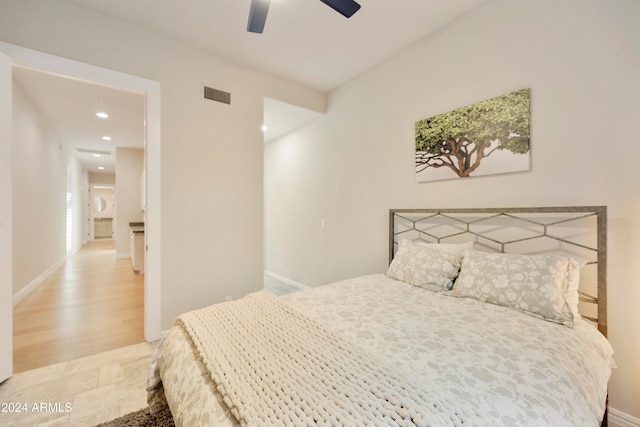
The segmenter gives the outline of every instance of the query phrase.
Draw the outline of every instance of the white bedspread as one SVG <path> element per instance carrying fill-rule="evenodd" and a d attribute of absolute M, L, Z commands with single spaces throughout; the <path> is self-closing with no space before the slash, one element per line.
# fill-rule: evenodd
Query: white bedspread
<path fill-rule="evenodd" d="M 382 274 L 358 278 L 284 296 L 281 300 L 363 350 L 371 353 L 405 377 L 463 401 L 489 420 L 484 425 L 501 426 L 598 426 L 604 408 L 606 386 L 610 373 L 612 349 L 602 335 L 586 321 L 580 322 L 572 329 L 505 308 L 467 299 L 452 297 L 432 292 L 390 279 Z M 160 369 L 169 405 L 178 426 L 233 424 L 237 422 L 230 414 L 212 383 L 203 374 L 203 367 L 186 348 L 192 344 L 179 329 L 174 328 L 165 344 Z M 454 421 L 442 421 L 431 425 L 457 425 Z"/>
<path fill-rule="evenodd" d="M 176 325 L 186 331 L 194 345 L 197 356 L 204 364 L 224 402 L 242 425 L 349 425 L 424 426 L 452 423 L 472 426 L 482 424 L 475 409 L 453 395 L 431 387 L 428 383 L 413 382 L 410 374 L 399 374 L 374 356 L 322 327 L 280 301 L 268 291 L 261 291 L 229 304 L 219 304 L 184 314 L 178 318 Z"/>

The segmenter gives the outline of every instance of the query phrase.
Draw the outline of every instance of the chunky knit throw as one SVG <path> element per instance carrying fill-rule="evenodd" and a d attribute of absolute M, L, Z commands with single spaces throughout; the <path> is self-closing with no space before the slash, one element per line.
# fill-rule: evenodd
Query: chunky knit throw
<path fill-rule="evenodd" d="M 203 362 L 224 401 L 241 425 L 252 426 L 293 425 L 339 425 L 432 426 L 477 425 L 478 417 L 474 410 L 458 408 L 453 396 L 445 397 L 427 390 L 424 386 L 416 387 L 399 374 L 381 364 L 361 349 L 330 332 L 291 308 L 266 291 L 260 291 L 239 300 L 216 305 L 184 314 L 175 322 L 185 330 L 192 340 L 199 359 Z"/>

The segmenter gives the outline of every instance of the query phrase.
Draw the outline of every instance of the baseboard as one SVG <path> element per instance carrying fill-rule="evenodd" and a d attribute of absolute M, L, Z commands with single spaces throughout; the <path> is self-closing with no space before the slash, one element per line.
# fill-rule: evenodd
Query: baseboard
<path fill-rule="evenodd" d="M 609 422 L 614 424 L 619 427 L 640 427 L 640 419 L 618 410 L 614 408 L 608 407 L 608 418 Z"/>
<path fill-rule="evenodd" d="M 12 301 L 14 307 L 41 284 L 56 270 L 66 261 L 67 257 L 65 256 L 60 259 L 45 271 L 37 277 L 26 286 L 14 295 Z"/>
<path fill-rule="evenodd" d="M 310 287 L 283 276 L 277 274 L 267 270 L 264 270 L 264 274 L 270 277 L 287 284 L 298 288 L 302 290 L 306 289 L 310 289 Z"/>

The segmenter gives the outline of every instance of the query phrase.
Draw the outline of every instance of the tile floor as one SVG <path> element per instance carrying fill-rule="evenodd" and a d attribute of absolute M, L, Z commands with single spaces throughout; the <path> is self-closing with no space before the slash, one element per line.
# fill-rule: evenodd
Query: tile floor
<path fill-rule="evenodd" d="M 153 344 L 142 343 L 15 374 L 0 386 L 0 425 L 22 426 L 72 426 L 76 427 L 91 426 L 113 419 L 146 406 L 146 384 L 147 370 L 154 348 Z M 19 409 L 24 411 L 15 413 Z"/>
<path fill-rule="evenodd" d="M 0 426 L 34 427 L 49 426 L 91 427 L 142 408 L 146 406 L 146 385 L 147 371 L 155 345 L 147 342 L 18 373 L 0 385 Z M 264 288 L 278 295 L 300 290 L 299 287 L 288 284 L 265 274 Z M 21 408 L 23 412 L 14 412 Z"/>
<path fill-rule="evenodd" d="M 297 291 L 302 290 L 303 288 L 287 283 L 281 280 L 276 277 L 265 274 L 264 277 L 264 288 L 268 290 L 278 296 Z"/>

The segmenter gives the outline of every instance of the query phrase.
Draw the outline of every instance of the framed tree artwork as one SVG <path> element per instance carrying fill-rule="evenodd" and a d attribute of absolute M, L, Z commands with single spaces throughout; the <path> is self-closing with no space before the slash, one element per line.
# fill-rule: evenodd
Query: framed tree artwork
<path fill-rule="evenodd" d="M 416 180 L 420 182 L 470 177 L 530 170 L 530 89 L 526 88 L 419 121 L 415 123 L 415 158 Z"/>

